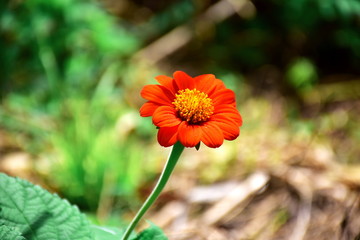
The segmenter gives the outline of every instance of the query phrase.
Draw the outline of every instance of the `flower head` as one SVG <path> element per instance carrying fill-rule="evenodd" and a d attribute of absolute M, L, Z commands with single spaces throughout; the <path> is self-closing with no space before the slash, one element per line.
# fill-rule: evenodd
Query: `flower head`
<path fill-rule="evenodd" d="M 159 144 L 165 147 L 172 146 L 178 141 L 186 147 L 196 147 L 201 141 L 209 147 L 214 148 L 221 146 L 224 140 L 233 140 L 237 138 L 240 132 L 240 127 L 242 124 L 242 120 L 241 116 L 236 108 L 235 95 L 233 91 L 226 88 L 221 80 L 216 79 L 214 75 L 210 74 L 201 75 L 193 78 L 181 71 L 177 71 L 173 74 L 173 78 L 161 75 L 156 78 L 160 85 L 146 85 L 141 92 L 142 97 L 148 100 L 140 109 L 140 115 L 144 117 L 148 117 L 152 116 L 153 123 L 159 128 L 158 135 L 158 140 Z"/>

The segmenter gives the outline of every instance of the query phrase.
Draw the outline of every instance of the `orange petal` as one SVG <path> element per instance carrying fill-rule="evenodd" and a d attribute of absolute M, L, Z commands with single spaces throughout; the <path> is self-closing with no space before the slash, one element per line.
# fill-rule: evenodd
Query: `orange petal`
<path fill-rule="evenodd" d="M 214 125 L 215 124 L 221 129 L 225 139 L 228 140 L 232 140 L 236 139 L 239 135 L 240 133 L 240 129 L 238 123 L 234 121 L 226 116 L 218 114 L 219 115 L 212 116 L 211 121 L 214 121 Z"/>
<path fill-rule="evenodd" d="M 209 95 L 209 96 L 213 94 L 216 89 L 226 88 L 225 87 L 225 86 L 221 80 L 214 78 L 216 77 L 212 74 L 203 74 L 205 75 L 201 75 L 194 78 L 195 84 L 195 88 L 202 92 L 203 92 Z"/>
<path fill-rule="evenodd" d="M 217 117 L 218 115 L 223 116 L 224 116 L 229 119 L 230 119 L 236 123 L 239 125 L 237 126 L 242 126 L 242 118 L 240 114 L 236 108 L 232 105 L 228 104 L 224 104 L 222 105 L 216 105 L 214 111 L 214 113 L 211 118 L 213 119 Z"/>
<path fill-rule="evenodd" d="M 158 85 L 146 85 L 141 91 L 141 96 L 146 99 L 160 105 L 167 105 L 171 106 L 174 99 L 174 95 L 166 88 L 164 86 Z"/>
<path fill-rule="evenodd" d="M 181 122 L 181 120 L 180 119 L 176 117 L 176 112 L 174 108 L 169 106 L 161 106 L 157 108 L 153 115 L 152 122 L 153 120 L 154 125 L 155 125 L 161 128 L 164 127 L 171 127 L 179 125 Z"/>
<path fill-rule="evenodd" d="M 177 87 L 175 82 L 173 78 L 164 75 L 160 75 L 154 78 L 159 82 L 159 83 L 165 87 L 174 94 L 178 92 L 178 87 Z"/>
<path fill-rule="evenodd" d="M 217 86 L 214 84 L 215 78 L 216 77 L 212 74 L 204 74 L 199 76 L 198 76 L 194 78 L 195 86 L 198 90 L 207 94 L 213 89 Z"/>
<path fill-rule="evenodd" d="M 210 96 L 209 96 L 213 101 L 214 104 L 230 104 L 234 105 L 235 103 L 235 94 L 232 90 L 228 89 L 220 89 L 222 90 L 217 90 Z"/>
<path fill-rule="evenodd" d="M 224 136 L 221 129 L 215 124 L 211 121 L 209 122 L 204 123 L 201 129 L 202 131 L 201 141 L 206 145 L 209 147 L 214 148 L 220 147 L 222 144 L 224 140 Z"/>
<path fill-rule="evenodd" d="M 154 112 L 160 105 L 157 104 L 152 102 L 146 102 L 146 103 L 142 105 L 142 108 L 141 106 L 139 113 L 140 111 L 140 116 L 144 117 L 148 117 L 153 115 Z"/>
<path fill-rule="evenodd" d="M 176 84 L 181 91 L 181 89 L 185 89 L 187 88 L 191 90 L 192 89 L 196 86 L 195 85 L 193 78 L 184 72 L 180 71 L 177 71 L 173 74 Z"/>
<path fill-rule="evenodd" d="M 178 130 L 178 126 L 173 126 L 175 127 L 168 127 L 160 128 L 158 132 L 157 138 L 160 145 L 164 147 L 168 147 L 174 145 L 177 141 Z"/>
<path fill-rule="evenodd" d="M 223 81 L 219 79 L 215 79 L 216 87 L 217 90 L 224 89 L 226 89 L 226 87 Z"/>
<path fill-rule="evenodd" d="M 200 142 L 201 136 L 201 126 L 199 125 L 191 125 L 187 123 L 189 122 L 183 122 L 179 125 L 178 134 L 178 138 L 181 143 L 186 147 L 194 147 Z"/>

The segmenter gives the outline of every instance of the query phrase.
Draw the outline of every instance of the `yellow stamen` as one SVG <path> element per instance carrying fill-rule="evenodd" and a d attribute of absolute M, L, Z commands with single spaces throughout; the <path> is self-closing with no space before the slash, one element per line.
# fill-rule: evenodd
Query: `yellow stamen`
<path fill-rule="evenodd" d="M 207 94 L 196 89 L 186 89 L 184 90 L 179 90 L 173 103 L 180 117 L 181 118 L 191 123 L 196 123 L 205 121 L 209 119 L 213 113 L 214 109 L 213 102 L 212 104 L 212 99 L 209 98 Z"/>

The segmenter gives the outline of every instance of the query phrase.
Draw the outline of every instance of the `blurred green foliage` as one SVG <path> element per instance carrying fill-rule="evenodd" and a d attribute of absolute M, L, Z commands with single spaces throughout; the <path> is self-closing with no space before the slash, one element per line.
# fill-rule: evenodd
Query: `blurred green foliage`
<path fill-rule="evenodd" d="M 136 165 L 143 152 L 135 151 L 136 143 L 130 139 L 125 140 L 116 129 L 119 116 L 130 108 L 126 105 L 119 87 L 123 83 L 119 76 L 125 71 L 128 57 L 137 50 L 140 42 L 118 21 L 99 6 L 98 2 L 61 0 L 42 1 L 38 0 L 30 0 L 22 2 L 2 2 L 0 10 L 0 52 L 0 70 L 2 77 L 0 84 L 0 92 L 2 100 L 2 107 L 0 111 L 0 124 L 5 127 L 26 137 L 21 143 L 26 150 L 34 153 L 47 152 L 53 157 L 48 180 L 61 194 L 85 209 L 96 210 L 101 201 L 110 196 L 120 196 L 125 197 L 131 195 L 139 181 L 140 168 Z"/>
<path fill-rule="evenodd" d="M 293 63 L 291 64 L 286 74 L 287 79 L 292 86 L 297 89 L 302 90 L 307 90 L 311 89 L 314 84 L 316 83 L 317 79 L 317 75 L 316 68 L 312 62 L 307 59 L 298 59 Z"/>
<path fill-rule="evenodd" d="M 136 33 L 139 37 L 147 41 L 152 40 L 158 36 L 163 34 L 176 27 L 177 26 L 188 22 L 189 20 L 194 18 L 196 9 L 196 4 L 191 0 L 184 0 L 180 1 L 176 1 L 170 5 L 166 7 L 165 11 L 158 12 L 151 17 L 148 21 L 143 23 L 137 28 Z"/>
<path fill-rule="evenodd" d="M 360 65 L 360 33 L 359 28 L 360 2 L 356 0 L 346 0 L 342 1 L 334 0 L 323 1 L 319 0 L 291 0 L 287 1 L 275 0 L 268 1 L 262 0 L 254 0 L 255 13 L 244 18 L 235 15 L 217 25 L 215 34 L 202 45 L 192 49 L 192 55 L 196 56 L 194 61 L 202 63 L 206 69 L 225 69 L 229 71 L 239 71 L 245 74 L 252 74 L 265 65 L 269 65 L 280 71 L 280 78 L 273 84 L 286 85 L 287 81 L 282 81 L 283 74 L 292 67 L 289 63 L 297 62 L 305 58 L 321 70 L 317 72 L 322 76 L 344 73 L 360 74 L 358 66 Z M 259 82 L 254 80 L 254 85 L 258 86 Z"/>
<path fill-rule="evenodd" d="M 102 74 L 111 63 L 117 61 L 117 64 L 136 50 L 138 45 L 138 40 L 125 30 L 117 25 L 115 19 L 94 3 L 90 5 L 88 1 L 44 1 L 30 0 L 19 4 L 15 3 L 11 5 L 3 2 L 1 8 L 1 51 L 5 54 L 1 54 L 1 70 L 3 77 L 1 84 L 2 97 L 6 92 L 21 90 L 38 96 L 40 102 L 70 94 L 84 94 L 93 89 Z"/>

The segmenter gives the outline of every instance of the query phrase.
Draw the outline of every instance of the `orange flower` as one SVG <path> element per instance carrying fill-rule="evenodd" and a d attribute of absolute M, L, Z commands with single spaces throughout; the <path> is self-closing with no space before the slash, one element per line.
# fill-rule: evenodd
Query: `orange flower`
<path fill-rule="evenodd" d="M 214 148 L 221 146 L 224 140 L 233 140 L 237 138 L 240 132 L 239 128 L 242 124 L 242 120 L 241 116 L 236 108 L 235 95 L 233 91 L 226 88 L 221 80 L 216 79 L 214 75 L 210 74 L 201 75 L 193 78 L 181 71 L 177 71 L 173 74 L 173 78 L 161 75 L 155 78 L 161 85 L 146 85 L 141 92 L 141 96 L 148 101 L 140 108 L 140 114 L 143 118 L 152 116 L 152 121 L 159 129 L 157 138 L 160 145 L 165 147 L 172 146 L 178 141 L 186 147 L 196 147 L 201 141 L 209 147 Z"/>

